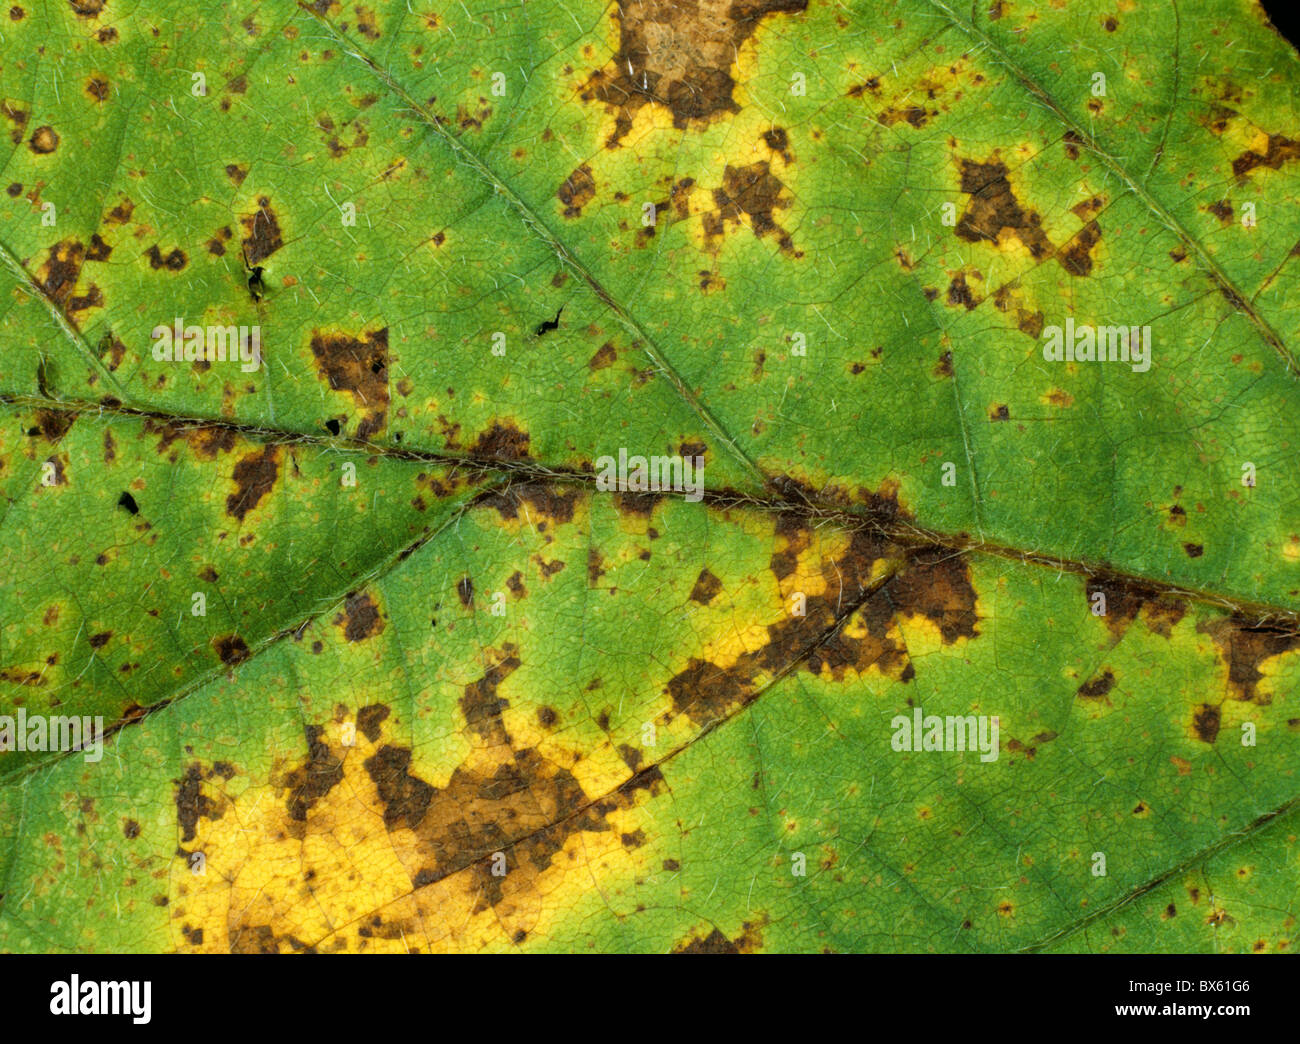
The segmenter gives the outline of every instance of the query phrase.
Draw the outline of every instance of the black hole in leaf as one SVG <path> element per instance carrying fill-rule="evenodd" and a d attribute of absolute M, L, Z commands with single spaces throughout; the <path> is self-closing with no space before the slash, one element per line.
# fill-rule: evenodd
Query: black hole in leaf
<path fill-rule="evenodd" d="M 557 329 L 559 325 L 559 321 L 563 310 L 563 305 L 557 312 L 554 319 L 544 321 L 537 327 L 535 332 L 538 337 L 543 336 L 548 332 Z"/>
<path fill-rule="evenodd" d="M 130 493 L 123 491 L 118 502 L 118 506 L 123 508 L 133 515 L 138 514 L 139 508 L 136 501 Z"/>
<path fill-rule="evenodd" d="M 324 426 L 331 434 L 337 436 L 340 432 L 340 422 L 336 419 L 331 419 L 326 421 Z"/>
<path fill-rule="evenodd" d="M 385 364 L 382 357 L 376 357 L 372 360 L 371 367 L 372 373 L 377 374 L 383 369 Z"/>

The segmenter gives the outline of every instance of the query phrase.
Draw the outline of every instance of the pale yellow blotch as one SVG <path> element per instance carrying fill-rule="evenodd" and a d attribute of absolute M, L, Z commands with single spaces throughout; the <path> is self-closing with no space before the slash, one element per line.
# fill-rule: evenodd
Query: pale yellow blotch
<path fill-rule="evenodd" d="M 170 901 L 173 943 L 178 950 L 223 952 L 252 946 L 264 926 L 280 941 L 281 952 L 292 949 L 287 936 L 309 945 L 373 909 L 384 906 L 411 889 L 411 882 L 390 845 L 375 787 L 362 763 L 376 749 L 360 734 L 354 749 L 331 748 L 342 757 L 344 777 L 309 813 L 305 822 L 292 821 L 286 809 L 287 791 L 268 783 L 248 788 L 238 799 L 228 802 L 220 819 L 199 819 L 195 839 L 185 846 L 189 852 L 203 852 L 204 873 L 193 874 L 189 860 L 178 857 L 173 864 Z M 182 932 L 182 928 L 203 929 L 202 943 L 194 946 Z M 204 780 L 205 794 L 213 782 Z"/>

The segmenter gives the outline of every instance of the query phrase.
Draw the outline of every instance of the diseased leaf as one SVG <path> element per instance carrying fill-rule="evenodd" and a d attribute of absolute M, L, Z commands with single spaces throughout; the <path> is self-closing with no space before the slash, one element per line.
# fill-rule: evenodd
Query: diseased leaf
<path fill-rule="evenodd" d="M 126 11 L 111 2 L 13 6 L 0 65 L 0 117 L 9 133 L 0 221 L 0 491 L 8 537 L 0 621 L 0 748 L 0 819 L 0 949 L 8 951 L 1282 951 L 1292 945 L 1300 680 L 1300 487 L 1290 463 L 1297 441 L 1297 56 L 1247 0 L 1144 6 L 763 0 L 556 5 L 237 3 L 195 17 L 160 1 Z M 1053 329 L 1150 329 L 1106 361 L 1052 358 Z M 103 719 L 102 758 L 18 725 L 71 716 Z M 678 461 L 673 490 L 625 483 L 637 456 Z M 230 352 L 185 359 L 188 330 Z"/>

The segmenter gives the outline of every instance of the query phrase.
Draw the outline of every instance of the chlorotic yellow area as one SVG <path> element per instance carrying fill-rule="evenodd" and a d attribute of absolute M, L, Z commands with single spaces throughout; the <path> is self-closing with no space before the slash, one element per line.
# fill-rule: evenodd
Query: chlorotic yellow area
<path fill-rule="evenodd" d="M 597 886 L 636 874 L 642 822 L 637 809 L 662 783 L 619 794 L 632 772 L 609 757 L 598 759 L 577 777 L 588 799 L 568 808 L 544 785 L 524 801 L 528 826 L 518 829 L 518 794 L 496 800 L 481 787 L 467 806 L 430 805 L 446 822 L 431 852 L 427 828 L 385 823 L 385 802 L 365 763 L 391 741 L 382 729 L 372 741 L 344 720 L 330 723 L 322 737 L 343 775 L 296 820 L 292 814 L 294 787 L 287 781 L 290 764 L 233 798 L 223 793 L 221 776 L 204 772 L 202 790 L 207 813 L 174 859 L 169 900 L 174 948 L 189 952 L 385 952 L 507 950 L 547 934 Z M 517 740 L 477 745 L 457 771 L 488 782 L 525 747 Z M 503 851 L 484 855 L 471 845 L 464 860 L 436 881 L 428 868 L 457 861 L 454 846 L 459 835 L 482 837 L 482 822 L 499 816 Z M 564 840 L 542 860 L 529 851 L 549 832 Z M 587 825 L 565 829 L 565 822 L 576 817 Z"/>

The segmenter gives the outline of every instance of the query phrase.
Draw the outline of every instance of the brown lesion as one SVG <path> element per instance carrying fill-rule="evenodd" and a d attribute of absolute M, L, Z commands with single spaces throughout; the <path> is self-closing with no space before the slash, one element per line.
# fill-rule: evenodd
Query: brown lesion
<path fill-rule="evenodd" d="M 1197 625 L 1198 632 L 1208 634 L 1214 641 L 1228 668 L 1228 685 L 1233 699 L 1264 705 L 1271 703 L 1271 695 L 1260 691 L 1260 685 L 1267 677 L 1262 668 L 1270 660 L 1300 648 L 1300 634 L 1292 627 L 1253 622 L 1238 614 L 1202 622 Z"/>
<path fill-rule="evenodd" d="M 21 143 L 25 132 L 25 128 L 30 118 L 30 110 L 17 100 L 5 98 L 0 100 L 0 115 L 8 123 L 10 130 L 9 134 L 11 142 L 16 145 Z"/>
<path fill-rule="evenodd" d="M 86 246 L 79 239 L 69 237 L 56 243 L 49 248 L 46 259 L 36 271 L 36 284 L 50 301 L 63 308 L 71 296 L 79 279 L 82 267 L 86 259 Z"/>
<path fill-rule="evenodd" d="M 742 45 L 755 33 L 763 19 L 776 14 L 796 14 L 806 11 L 808 0 L 618 0 L 616 16 L 620 37 L 619 49 L 607 65 L 594 73 L 581 89 L 581 100 L 603 104 L 616 120 L 606 146 L 615 149 L 628 134 L 640 109 L 655 105 L 670 112 L 676 129 L 687 129 L 740 111 L 733 95 L 736 84 L 731 73 Z"/>
<path fill-rule="evenodd" d="M 1119 641 L 1134 621 L 1140 618 L 1150 632 L 1167 638 L 1186 613 L 1186 603 L 1183 599 L 1158 589 L 1124 577 L 1097 574 L 1086 584 L 1085 593 L 1090 610 L 1096 594 L 1103 594 L 1105 602 L 1105 621 L 1114 641 Z"/>
<path fill-rule="evenodd" d="M 978 637 L 979 618 L 966 555 L 936 547 L 900 548 L 870 529 L 856 530 L 841 553 L 823 558 L 815 569 L 806 564 L 815 534 L 802 518 L 787 513 L 778 519 L 775 550 L 769 563 L 786 609 L 793 595 L 802 594 L 802 615 L 788 614 L 766 628 L 767 641 L 759 648 L 718 662 L 695 656 L 665 686 L 674 715 L 685 714 L 698 725 L 707 727 L 757 699 L 770 679 L 794 666 L 835 682 L 873 669 L 906 684 L 915 674 L 898 627 L 900 619 L 926 620 L 935 627 L 945 645 Z"/>
<path fill-rule="evenodd" d="M 385 742 L 363 764 L 377 791 L 388 831 L 403 832 L 400 848 L 416 889 L 432 885 L 458 872 L 469 871 L 468 889 L 474 896 L 475 913 L 493 907 L 506 916 L 514 906 L 509 900 L 536 888 L 539 877 L 550 868 L 571 837 L 586 832 L 603 833 L 614 829 L 608 817 L 617 810 L 633 807 L 641 791 L 657 794 L 664 783 L 656 767 L 635 774 L 607 797 L 592 798 L 568 769 L 514 740 L 503 718 L 511 703 L 500 695 L 499 686 L 520 665 L 516 648 L 507 645 L 480 679 L 466 686 L 459 705 L 469 734 L 476 737 L 473 749 L 442 787 L 432 785 L 411 772 L 411 750 Z M 492 872 L 496 852 L 504 857 L 506 873 L 500 876 Z"/>
<path fill-rule="evenodd" d="M 714 210 L 703 214 L 703 227 L 707 239 L 714 242 L 725 235 L 729 223 L 748 226 L 756 237 L 774 236 L 782 252 L 799 259 L 804 253 L 795 249 L 790 235 L 777 223 L 776 212 L 787 209 L 791 203 L 782 181 L 772 173 L 768 161 L 762 160 L 743 166 L 726 165 L 721 186 L 713 190 Z"/>
<path fill-rule="evenodd" d="M 718 928 L 698 930 L 689 937 L 676 944 L 671 952 L 675 954 L 736 954 L 759 952 L 762 946 L 761 923 L 747 921 L 742 924 L 740 933 L 733 938 L 729 938 Z"/>
<path fill-rule="evenodd" d="M 595 197 L 595 184 L 590 165 L 584 164 L 576 168 L 561 185 L 557 192 L 557 197 L 564 206 L 563 214 L 567 218 L 575 218 L 581 215 L 583 207 Z"/>
<path fill-rule="evenodd" d="M 308 751 L 306 761 L 273 782 L 287 792 L 285 807 L 290 819 L 297 822 L 305 822 L 311 809 L 344 779 L 342 756 L 332 750 L 325 740 L 325 729 L 318 725 L 305 725 L 304 730 Z"/>
<path fill-rule="evenodd" d="M 1300 142 L 1279 134 L 1268 134 L 1264 151 L 1246 150 L 1234 159 L 1232 166 L 1234 176 L 1244 180 L 1255 168 L 1263 167 L 1275 170 L 1280 169 L 1284 164 L 1300 159 Z"/>
<path fill-rule="evenodd" d="M 231 478 L 237 488 L 227 496 L 226 513 L 240 522 L 269 495 L 279 475 L 280 446 L 267 446 L 240 459 L 234 467 Z"/>
<path fill-rule="evenodd" d="M 1054 249 L 1042 227 L 1040 215 L 1020 205 L 1011 186 L 1007 166 L 995 159 L 980 163 L 964 158 L 960 163 L 961 191 L 971 198 L 955 229 L 958 236 L 969 242 L 990 242 L 997 244 L 1004 234 L 1013 235 L 1027 248 L 1034 259 L 1041 260 L 1051 256 Z"/>
<path fill-rule="evenodd" d="M 345 641 L 351 644 L 363 641 L 381 634 L 385 628 L 385 620 L 380 608 L 368 592 L 362 591 L 347 596 L 344 602 L 343 610 L 334 619 L 334 624 L 342 629 Z"/>
<path fill-rule="evenodd" d="M 1094 264 L 1092 252 L 1102 237 L 1102 232 L 1097 220 L 1091 220 L 1069 241 L 1058 252 L 1057 259 L 1067 272 L 1074 276 L 1083 277 L 1090 275 Z"/>
<path fill-rule="evenodd" d="M 316 330 L 312 332 L 311 348 L 320 376 L 327 381 L 331 390 L 349 393 L 361 416 L 355 433 L 357 438 L 366 438 L 382 431 L 386 424 L 390 400 L 388 327 L 355 335 L 339 331 Z"/>
<path fill-rule="evenodd" d="M 217 785 L 205 786 L 215 779 L 227 780 L 233 776 L 233 771 L 219 770 L 214 766 L 205 769 L 199 762 L 193 762 L 187 767 L 183 777 L 172 781 L 176 788 L 174 800 L 177 811 L 177 822 L 181 832 L 180 843 L 186 844 L 196 840 L 200 819 L 217 820 L 223 816 L 227 807 L 227 802 L 222 794 L 212 792 Z M 188 852 L 181 851 L 183 856 L 189 856 Z"/>
<path fill-rule="evenodd" d="M 277 216 L 271 205 L 270 198 L 264 195 L 257 200 L 257 208 L 252 214 L 241 216 L 240 221 L 244 231 L 242 245 L 246 260 L 249 265 L 258 265 L 284 245 L 282 230 Z"/>

